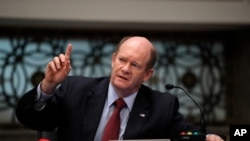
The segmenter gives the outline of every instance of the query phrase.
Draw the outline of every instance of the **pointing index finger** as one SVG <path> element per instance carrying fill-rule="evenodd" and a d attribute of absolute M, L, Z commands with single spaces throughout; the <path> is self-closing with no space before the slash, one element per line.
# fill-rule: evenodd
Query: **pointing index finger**
<path fill-rule="evenodd" d="M 72 44 L 68 44 L 68 46 L 65 53 L 66 60 L 69 60 L 70 58 L 70 57 L 72 50 Z"/>

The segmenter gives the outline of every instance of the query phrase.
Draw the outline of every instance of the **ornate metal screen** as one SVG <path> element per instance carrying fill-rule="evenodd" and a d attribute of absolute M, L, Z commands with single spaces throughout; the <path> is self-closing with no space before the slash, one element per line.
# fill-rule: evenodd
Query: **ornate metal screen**
<path fill-rule="evenodd" d="M 69 75 L 100 76 L 109 75 L 110 69 L 111 56 L 118 42 L 112 39 L 96 38 L 58 38 L 43 36 L 38 39 L 32 37 L 0 37 L 0 72 L 1 76 L 0 81 L 0 123 L 8 123 L 12 124 L 16 123 L 14 109 L 20 97 L 27 91 L 40 82 L 44 75 L 44 70 L 46 65 L 54 56 L 64 52 L 67 44 L 72 42 L 73 48 L 71 59 L 72 63 L 72 70 Z M 145 84 L 157 90 L 165 91 L 165 84 L 170 83 L 186 88 L 192 95 L 206 110 L 206 118 L 208 122 L 223 122 L 226 116 L 225 107 L 225 94 L 224 74 L 223 45 L 220 41 L 202 40 L 186 41 L 155 38 L 152 40 L 158 51 L 158 61 L 155 67 L 155 72 L 151 80 Z M 180 101 L 180 112 L 193 121 L 199 121 L 199 110 L 189 98 L 181 90 L 172 90 L 171 93 L 177 95 Z"/>

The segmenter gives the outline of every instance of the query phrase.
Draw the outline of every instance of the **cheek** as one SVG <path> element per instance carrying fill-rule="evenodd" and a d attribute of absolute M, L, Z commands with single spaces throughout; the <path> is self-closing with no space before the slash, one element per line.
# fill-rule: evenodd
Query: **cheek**
<path fill-rule="evenodd" d="M 138 73 L 132 73 L 133 75 L 132 76 L 136 82 L 142 82 L 144 79 L 144 74 Z"/>
<path fill-rule="evenodd" d="M 144 72 L 140 72 L 142 73 L 136 74 L 133 76 L 137 77 L 137 81 L 140 81 L 142 83 L 148 80 L 148 77 L 146 73 Z"/>
<path fill-rule="evenodd" d="M 112 69 L 115 71 L 121 70 L 123 66 L 123 65 L 118 62 L 113 62 L 112 65 Z"/>
<path fill-rule="evenodd" d="M 118 66 L 114 64 L 112 67 L 112 71 L 114 72 L 118 72 L 116 71 L 119 70 Z"/>

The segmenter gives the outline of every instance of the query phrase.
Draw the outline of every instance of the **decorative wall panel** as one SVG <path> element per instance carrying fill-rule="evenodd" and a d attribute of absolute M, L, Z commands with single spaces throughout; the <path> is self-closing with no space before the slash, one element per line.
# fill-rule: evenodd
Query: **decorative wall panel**
<path fill-rule="evenodd" d="M 55 56 L 64 52 L 67 44 L 72 42 L 73 48 L 71 57 L 72 67 L 71 75 L 97 76 L 109 75 L 110 71 L 110 66 L 111 56 L 118 42 L 112 39 L 102 38 L 89 38 L 85 37 L 75 38 L 63 38 L 42 36 L 38 38 L 30 37 L 15 37 L 12 36 L 0 38 L 0 117 L 0 123 L 16 124 L 14 109 L 20 97 L 27 91 L 39 83 L 44 76 L 44 70 L 47 63 Z M 169 83 L 186 88 L 197 101 L 205 108 L 207 121 L 211 123 L 224 122 L 226 117 L 225 104 L 224 64 L 223 53 L 223 45 L 220 41 L 202 40 L 187 41 L 169 39 L 153 38 L 153 42 L 158 51 L 158 61 L 155 67 L 155 72 L 151 80 L 145 84 L 157 90 L 166 91 L 165 84 Z M 189 98 L 180 90 L 175 89 L 170 92 L 178 96 L 181 105 L 180 110 L 188 119 L 195 122 L 199 122 L 199 110 Z"/>

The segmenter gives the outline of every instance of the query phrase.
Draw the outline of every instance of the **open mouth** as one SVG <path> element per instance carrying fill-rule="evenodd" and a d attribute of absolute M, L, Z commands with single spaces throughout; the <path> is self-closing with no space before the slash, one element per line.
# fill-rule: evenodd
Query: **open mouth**
<path fill-rule="evenodd" d="M 127 78 L 122 76 L 117 76 L 120 78 L 127 81 L 128 79 Z"/>

